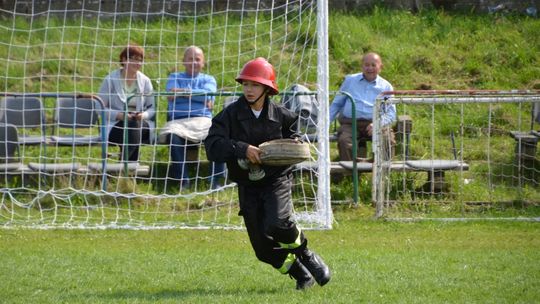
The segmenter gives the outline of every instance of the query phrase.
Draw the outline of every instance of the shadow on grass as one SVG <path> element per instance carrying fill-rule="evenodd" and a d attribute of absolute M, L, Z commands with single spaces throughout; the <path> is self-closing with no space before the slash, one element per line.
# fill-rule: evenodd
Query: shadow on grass
<path fill-rule="evenodd" d="M 279 294 L 283 293 L 283 288 L 270 288 L 267 286 L 259 287 L 229 290 L 225 289 L 216 289 L 214 290 L 205 288 L 179 289 L 178 290 L 168 289 L 154 292 L 148 291 L 147 292 L 143 291 L 129 290 L 106 293 L 85 294 L 83 297 L 88 298 L 98 298 L 106 300 L 128 300 L 129 302 L 137 300 L 148 301 L 175 299 L 181 300 L 191 298 L 209 297 L 212 298 L 245 295 L 249 297 L 254 296 Z"/>

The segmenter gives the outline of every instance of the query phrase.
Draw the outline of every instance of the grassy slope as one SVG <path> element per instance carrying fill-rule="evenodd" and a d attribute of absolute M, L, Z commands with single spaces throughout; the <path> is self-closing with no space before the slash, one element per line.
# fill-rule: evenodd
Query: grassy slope
<path fill-rule="evenodd" d="M 255 260 L 244 231 L 117 231 L 66 231 L 0 230 L 0 281 L 0 293 L 5 303 L 274 303 L 338 303 L 461 303 L 468 302 L 533 303 L 540 297 L 540 267 L 537 262 L 540 257 L 540 226 L 535 223 L 503 222 L 435 223 L 402 223 L 378 222 L 359 219 L 364 210 L 338 210 L 336 228 L 331 231 L 307 231 L 313 247 L 324 256 L 334 272 L 333 280 L 324 288 L 316 287 L 305 293 L 294 291 L 294 282 Z"/>
<path fill-rule="evenodd" d="M 436 89 L 483 89 L 540 88 L 540 59 L 537 55 L 540 51 L 540 20 L 520 16 L 462 15 L 429 10 L 416 14 L 404 11 L 390 11 L 378 8 L 357 14 L 333 12 L 329 18 L 330 88 L 337 90 L 345 74 L 361 71 L 359 61 L 365 51 L 376 51 L 382 54 L 385 64 L 383 75 L 399 89 L 431 88 Z M 117 54 L 129 40 L 161 48 L 147 48 L 145 73 L 155 80 L 166 77 L 180 60 L 182 47 L 175 47 L 195 43 L 205 46 L 220 43 L 226 34 L 231 44 L 224 44 L 230 51 L 217 47 L 208 49 L 209 73 L 215 74 L 223 65 L 235 69 L 252 56 L 261 56 L 268 51 L 265 42 L 259 42 L 259 54 L 254 54 L 255 43 L 249 37 L 259 35 L 265 40 L 269 31 L 268 24 L 261 21 L 256 30 L 246 27 L 242 33 L 244 44 L 234 44 L 239 34 L 233 24 L 226 33 L 218 24 L 240 22 L 235 19 L 225 20 L 217 16 L 211 23 L 203 18 L 197 21 L 198 30 L 213 27 L 210 36 L 193 37 L 191 23 L 176 23 L 174 19 L 148 22 L 119 20 L 115 23 L 73 20 L 65 27 L 63 19 L 37 20 L 30 24 L 24 19 L 17 19 L 16 25 L 20 29 L 37 29 L 29 32 L 8 30 L 12 26 L 12 20 L 0 20 L 0 50 L 10 56 L 10 63 L 0 62 L 0 68 L 7 71 L 8 78 L 0 77 L 0 89 L 7 91 L 75 91 L 96 92 L 104 75 L 117 66 Z M 234 71 L 216 75 L 221 88 L 234 87 Z M 290 47 L 271 59 L 286 66 L 288 53 L 297 49 Z M 237 47 L 241 48 L 246 58 L 237 58 Z M 309 36 L 297 42 L 311 44 Z M 71 77 L 57 78 L 58 73 Z M 17 78 L 26 76 L 24 84 Z"/>
<path fill-rule="evenodd" d="M 391 11 L 376 9 L 365 15 L 343 15 L 335 12 L 330 19 L 329 38 L 332 74 L 330 78 L 333 87 L 338 88 L 344 74 L 360 71 L 359 61 L 363 52 L 376 51 L 381 54 L 385 63 L 382 75 L 391 80 L 396 89 L 415 89 L 428 87 L 434 89 L 540 89 L 540 37 L 536 33 L 540 32 L 540 20 L 527 18 L 508 16 L 504 17 L 489 15 L 455 15 L 438 11 L 426 11 L 416 15 L 405 11 Z"/>

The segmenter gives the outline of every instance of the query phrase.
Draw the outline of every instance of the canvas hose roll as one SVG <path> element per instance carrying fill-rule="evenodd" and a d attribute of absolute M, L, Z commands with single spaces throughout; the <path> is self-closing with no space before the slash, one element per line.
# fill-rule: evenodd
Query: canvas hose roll
<path fill-rule="evenodd" d="M 261 162 L 265 165 L 274 166 L 293 165 L 308 160 L 310 157 L 310 150 L 308 144 L 295 139 L 277 139 L 262 143 L 259 147 L 263 152 L 261 155 Z"/>
<path fill-rule="evenodd" d="M 263 143 L 258 147 L 262 150 L 261 159 L 262 165 L 275 166 L 282 166 L 293 165 L 309 159 L 310 153 L 309 145 L 300 141 L 293 139 L 277 139 Z M 242 169 L 249 170 L 249 180 L 256 181 L 264 178 L 265 174 L 264 170 L 258 164 L 252 164 L 246 159 L 239 159 L 238 163 Z"/>

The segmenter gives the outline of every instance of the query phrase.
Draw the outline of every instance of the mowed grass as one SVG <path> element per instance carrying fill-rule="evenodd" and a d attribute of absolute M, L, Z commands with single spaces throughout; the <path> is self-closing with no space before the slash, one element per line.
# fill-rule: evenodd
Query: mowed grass
<path fill-rule="evenodd" d="M 494 221 L 401 223 L 369 220 L 365 216 L 370 210 L 361 208 L 337 210 L 334 230 L 327 231 L 306 231 L 311 247 L 323 256 L 333 271 L 332 281 L 323 288 L 317 286 L 305 292 L 294 290 L 294 281 L 256 260 L 244 231 L 207 230 L 163 230 L 159 231 L 99 230 L 0 230 L 0 294 L 2 303 L 398 303 L 534 303 L 540 300 L 540 229 L 539 223 Z"/>

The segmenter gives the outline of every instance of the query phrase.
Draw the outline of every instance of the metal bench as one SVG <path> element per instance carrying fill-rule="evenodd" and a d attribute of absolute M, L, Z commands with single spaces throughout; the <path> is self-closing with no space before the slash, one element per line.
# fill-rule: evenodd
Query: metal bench
<path fill-rule="evenodd" d="M 447 192 L 448 188 L 445 180 L 445 172 L 449 170 L 454 171 L 466 171 L 469 169 L 469 165 L 463 162 L 456 160 L 431 159 L 429 160 L 409 160 L 405 162 L 406 166 L 414 171 L 424 171 L 428 173 L 428 178 L 423 187 L 423 191 L 433 193 Z"/>
<path fill-rule="evenodd" d="M 390 171 L 399 172 L 412 172 L 416 171 L 428 173 L 428 178 L 423 187 L 424 191 L 428 192 L 437 193 L 447 191 L 447 184 L 445 180 L 445 171 L 465 171 L 469 170 L 469 164 L 456 160 L 429 159 L 427 160 L 419 160 L 395 161 L 391 163 Z M 373 164 L 369 162 L 357 162 L 356 164 L 358 173 L 370 173 L 373 169 Z M 347 173 L 353 170 L 353 161 L 340 161 L 339 164 Z M 336 169 L 334 172 L 338 172 Z"/>
<path fill-rule="evenodd" d="M 533 131 L 527 132 L 515 131 L 511 131 L 510 136 L 516 141 L 515 152 L 515 159 L 521 164 L 535 159 L 536 156 L 537 146 L 540 137 L 539 132 Z"/>
<path fill-rule="evenodd" d="M 141 164 L 137 162 L 129 162 L 125 164 L 123 163 L 106 163 L 104 169 L 102 163 L 89 163 L 87 167 L 89 171 L 102 174 L 104 171 L 108 174 L 113 175 L 119 175 L 124 174 L 127 168 L 128 174 L 132 174 L 136 176 L 149 176 L 150 172 L 150 166 Z"/>

